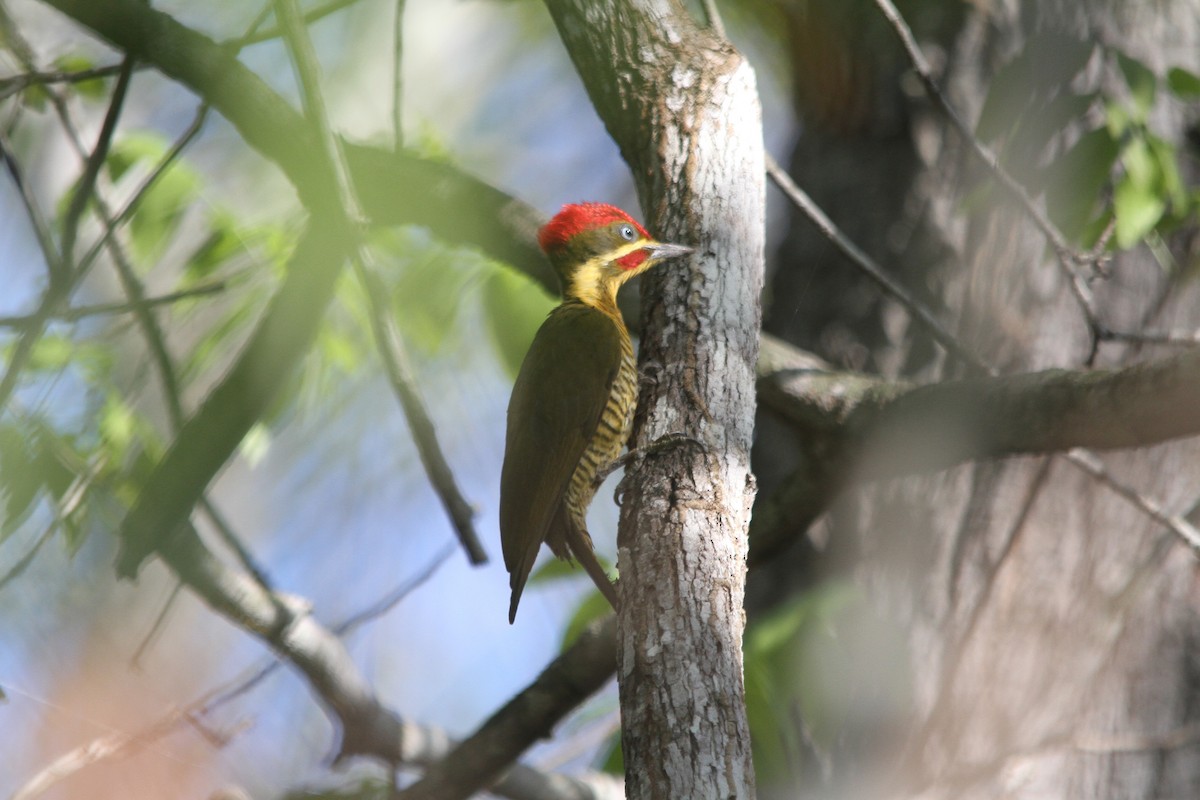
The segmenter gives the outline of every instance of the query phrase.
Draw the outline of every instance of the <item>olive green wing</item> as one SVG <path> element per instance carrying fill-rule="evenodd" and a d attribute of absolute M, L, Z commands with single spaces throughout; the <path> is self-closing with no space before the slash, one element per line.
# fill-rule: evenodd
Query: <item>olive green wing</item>
<path fill-rule="evenodd" d="M 500 525 L 503 553 L 512 589 L 510 622 L 514 619 L 517 605 L 538 551 L 561 504 L 572 475 L 597 429 L 621 362 L 620 334 L 614 322 L 601 312 L 577 303 L 557 307 L 538 331 L 516 379 L 509 406 L 505 456 L 501 474 Z"/>

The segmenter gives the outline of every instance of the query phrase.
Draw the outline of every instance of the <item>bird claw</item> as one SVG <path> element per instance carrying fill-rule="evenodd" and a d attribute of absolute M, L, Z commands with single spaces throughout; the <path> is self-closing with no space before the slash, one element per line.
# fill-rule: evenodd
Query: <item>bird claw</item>
<path fill-rule="evenodd" d="M 638 378 L 639 387 L 643 386 L 650 387 L 658 386 L 659 377 L 663 370 L 662 364 L 654 361 L 646 361 L 640 366 Z"/>
<path fill-rule="evenodd" d="M 681 432 L 671 432 L 659 437 L 645 446 L 633 449 L 624 454 L 614 463 L 613 468 L 619 465 L 624 466 L 634 462 L 640 463 L 649 456 L 680 444 L 689 444 L 697 447 L 706 453 L 708 449 L 700 440 Z M 619 507 L 623 505 L 625 490 L 625 485 L 632 475 L 632 470 L 627 469 L 621 480 L 614 491 L 614 501 Z"/>

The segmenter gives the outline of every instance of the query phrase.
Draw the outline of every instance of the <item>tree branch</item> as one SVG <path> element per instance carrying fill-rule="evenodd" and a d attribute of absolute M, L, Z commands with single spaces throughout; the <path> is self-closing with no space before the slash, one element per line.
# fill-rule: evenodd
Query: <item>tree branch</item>
<path fill-rule="evenodd" d="M 63 309 L 51 318 L 67 321 L 76 321 L 90 317 L 106 315 L 118 315 L 134 313 L 139 305 L 149 307 L 174 304 L 183 301 L 216 294 L 225 291 L 227 285 L 225 281 L 216 281 L 198 286 L 161 295 L 143 298 L 140 302 L 128 302 L 124 301 L 90 304 Z M 0 327 L 17 328 L 27 327 L 35 319 L 36 314 L 13 315 L 0 316 Z"/>
<path fill-rule="evenodd" d="M 756 520 L 755 559 L 760 548 L 771 553 L 783 537 L 804 529 L 795 519 L 812 520 L 823 511 L 835 492 L 851 480 L 868 480 L 947 468 L 966 460 L 1025 454 L 1060 453 L 1082 447 L 1103 450 L 1140 447 L 1200 434 L 1200 351 L 1189 350 L 1168 358 L 1112 370 L 1051 370 L 1014 376 L 982 377 L 918 386 L 852 373 L 831 371 L 817 360 L 799 358 L 788 348 L 765 342 L 759 368 L 758 390 L 761 404 L 795 426 L 805 466 L 789 481 L 780 512 L 790 525 L 772 525 L 772 519 Z M 1155 501 L 1130 489 L 1096 466 L 1095 456 L 1077 451 L 1067 455 L 1073 463 L 1129 499 L 1195 549 L 1198 537 L 1192 527 L 1163 512 Z"/>
<path fill-rule="evenodd" d="M 559 720 L 598 690 L 611 678 L 616 665 L 616 616 L 608 615 L 585 630 L 571 647 L 547 666 L 534 682 L 501 708 L 471 736 L 460 743 L 447 755 L 430 766 L 423 778 L 400 793 L 398 800 L 462 800 L 492 785 L 526 749 L 540 739 L 547 738 Z"/>
<path fill-rule="evenodd" d="M 422 464 L 452 523 L 469 560 L 476 565 L 486 563 L 487 557 L 474 527 L 474 512 L 459 488 L 437 438 L 435 429 L 413 378 L 410 358 L 387 305 L 372 254 L 363 236 L 366 219 L 355 190 L 340 141 L 331 129 L 320 88 L 316 56 L 295 0 L 275 0 L 276 17 L 280 21 L 299 78 L 306 115 L 317 130 L 323 153 L 337 184 L 340 222 L 354 238 L 356 251 L 356 271 L 365 293 L 375 341 L 389 379 L 410 427 Z"/>
<path fill-rule="evenodd" d="M 121 577 L 135 577 L 144 559 L 167 542 L 180 528 L 214 476 L 227 461 L 250 428 L 261 418 L 291 375 L 295 363 L 309 349 L 344 262 L 352 248 L 344 230 L 329 221 L 335 217 L 319 206 L 288 263 L 287 275 L 232 369 L 208 396 L 199 410 L 186 422 L 165 456 L 161 459 L 143 485 L 136 502 L 121 524 L 122 545 L 116 566 Z"/>

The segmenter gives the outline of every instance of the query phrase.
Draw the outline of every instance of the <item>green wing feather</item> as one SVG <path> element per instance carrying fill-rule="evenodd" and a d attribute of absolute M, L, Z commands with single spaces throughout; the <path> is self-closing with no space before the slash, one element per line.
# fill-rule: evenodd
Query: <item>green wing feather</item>
<path fill-rule="evenodd" d="M 560 507 L 573 472 L 597 430 L 621 362 L 620 330 L 606 314 L 576 302 L 557 307 L 538 331 L 516 379 L 509 406 L 505 456 L 501 476 L 500 525 L 503 554 L 512 589 L 510 622 L 514 619 L 518 602 L 539 550 Z"/>

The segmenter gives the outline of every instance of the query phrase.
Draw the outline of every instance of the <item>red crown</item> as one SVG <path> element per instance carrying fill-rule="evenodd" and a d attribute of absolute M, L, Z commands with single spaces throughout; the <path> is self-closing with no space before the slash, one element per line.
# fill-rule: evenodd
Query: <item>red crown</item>
<path fill-rule="evenodd" d="M 643 227 L 622 210 L 609 204 L 592 202 L 588 203 L 567 204 L 545 225 L 539 230 L 538 241 L 543 251 L 548 253 L 566 246 L 571 238 L 583 231 L 606 225 L 619 221 L 631 223 L 643 238 L 651 238 Z"/>

